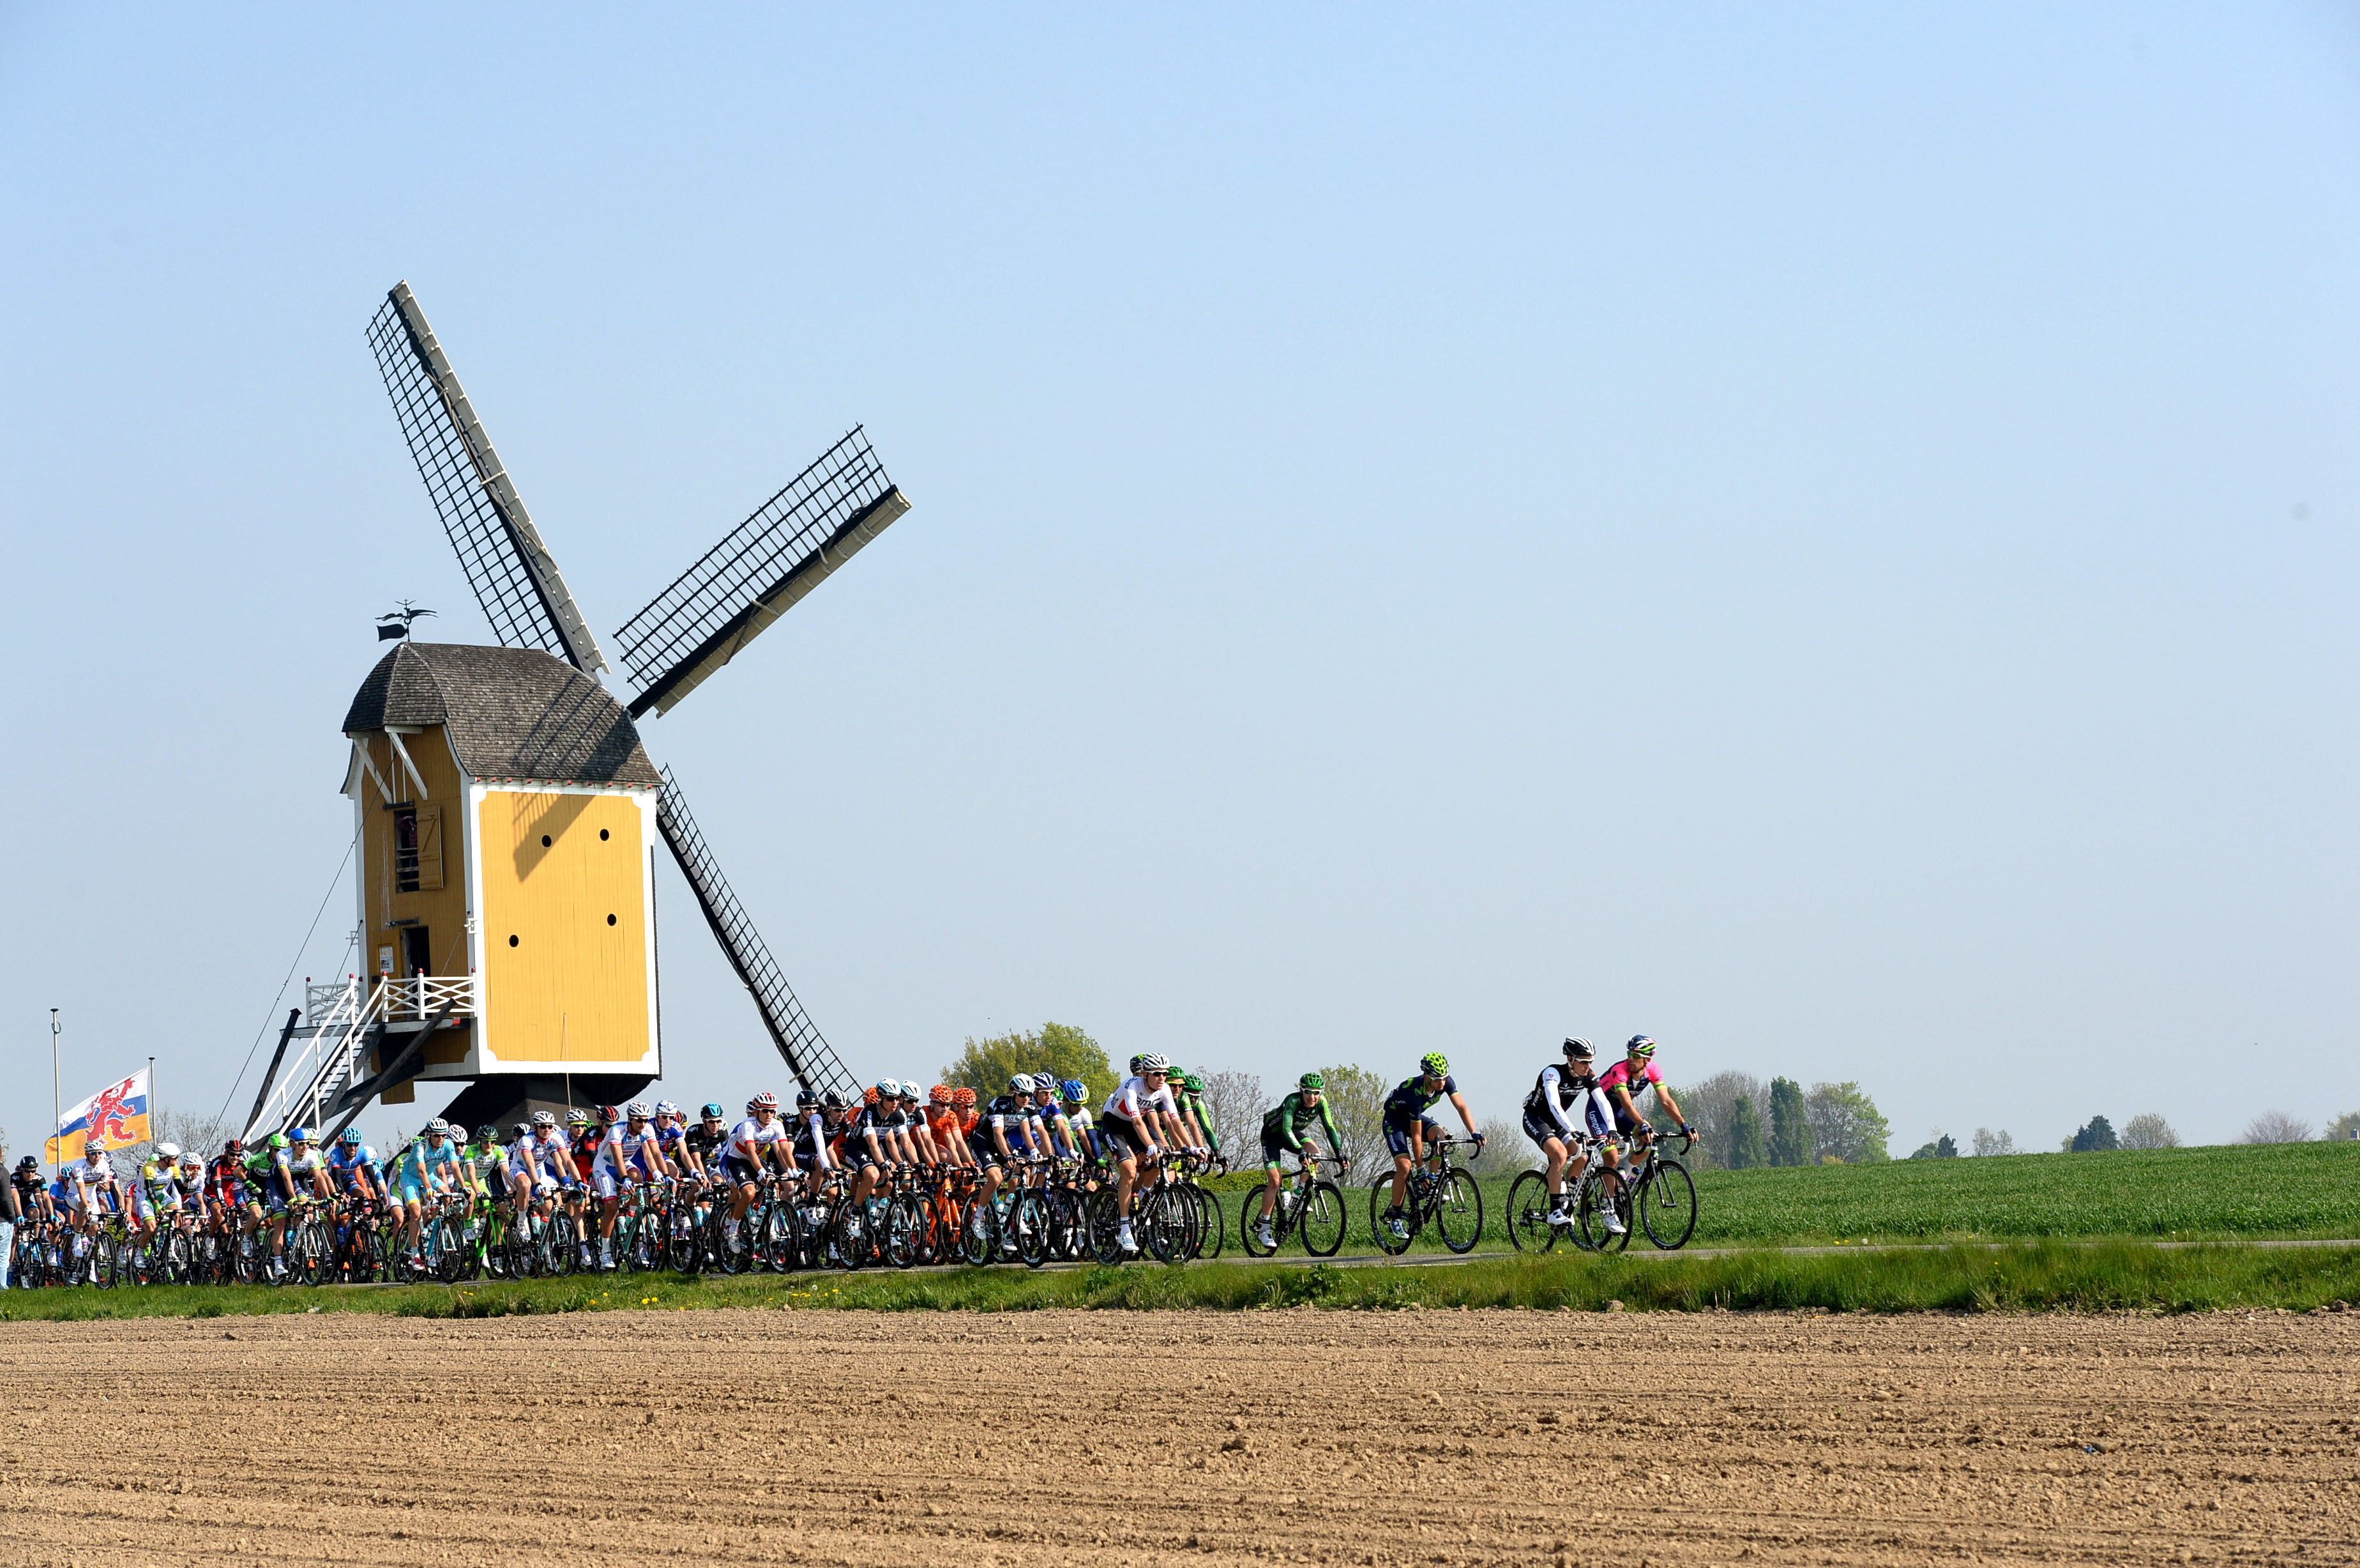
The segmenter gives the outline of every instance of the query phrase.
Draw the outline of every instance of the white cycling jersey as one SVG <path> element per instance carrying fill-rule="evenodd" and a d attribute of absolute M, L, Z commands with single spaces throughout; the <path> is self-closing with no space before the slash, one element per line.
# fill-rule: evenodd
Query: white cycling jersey
<path fill-rule="evenodd" d="M 598 1146 L 595 1164 L 619 1178 L 628 1168 L 635 1167 L 643 1171 L 652 1169 L 641 1157 L 643 1152 L 659 1144 L 659 1134 L 651 1123 L 644 1132 L 635 1135 L 629 1132 L 626 1124 L 618 1124 L 611 1128 Z"/>
<path fill-rule="evenodd" d="M 743 1120 L 732 1130 L 727 1149 L 732 1156 L 759 1169 L 770 1160 L 766 1151 L 770 1146 L 788 1141 L 792 1136 L 783 1118 L 774 1115 L 767 1127 L 759 1126 L 750 1116 Z"/>
<path fill-rule="evenodd" d="M 1102 1108 L 1103 1114 L 1120 1116 L 1131 1122 L 1139 1122 L 1148 1110 L 1160 1110 L 1177 1116 L 1177 1103 L 1168 1080 L 1164 1086 L 1150 1093 L 1142 1077 L 1135 1075 L 1125 1079 L 1108 1099 Z"/>

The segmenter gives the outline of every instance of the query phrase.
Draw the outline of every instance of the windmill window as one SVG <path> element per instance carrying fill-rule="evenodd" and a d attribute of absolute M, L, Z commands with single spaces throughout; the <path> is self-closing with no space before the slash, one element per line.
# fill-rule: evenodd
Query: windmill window
<path fill-rule="evenodd" d="M 519 946 L 519 940 L 517 935 L 511 934 L 508 940 L 508 945 L 512 948 Z"/>
<path fill-rule="evenodd" d="M 617 924 L 617 916 L 611 912 L 606 918 L 606 923 L 611 927 Z"/>
<path fill-rule="evenodd" d="M 599 837 L 602 842 L 609 840 L 609 831 L 603 828 L 599 832 Z"/>
<path fill-rule="evenodd" d="M 400 805 L 395 808 L 393 818 L 394 874 L 396 892 L 412 892 L 441 889 L 444 884 L 440 806 Z"/>
<path fill-rule="evenodd" d="M 541 836 L 541 841 L 542 847 L 547 848 L 551 847 L 552 844 L 552 840 L 551 835 L 545 834 Z"/>

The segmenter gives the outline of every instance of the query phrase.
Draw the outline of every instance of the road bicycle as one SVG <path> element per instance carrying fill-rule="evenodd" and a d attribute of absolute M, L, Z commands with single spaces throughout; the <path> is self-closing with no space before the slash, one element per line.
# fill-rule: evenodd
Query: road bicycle
<path fill-rule="evenodd" d="M 1479 1159 L 1482 1143 L 1474 1139 L 1447 1138 L 1426 1140 L 1430 1158 L 1412 1167 L 1404 1206 L 1404 1233 L 1395 1236 L 1387 1222 L 1391 1208 L 1393 1176 L 1389 1172 L 1379 1176 L 1370 1193 L 1371 1230 L 1379 1248 L 1391 1257 L 1404 1253 L 1425 1225 L 1432 1222 L 1448 1250 L 1458 1255 L 1470 1251 L 1480 1238 L 1483 1223 L 1483 1200 L 1480 1187 L 1467 1170 L 1452 1162 L 1449 1151 L 1457 1147 L 1473 1147 Z M 1438 1153 L 1439 1170 L 1432 1161 Z"/>
<path fill-rule="evenodd" d="M 1240 1209 L 1240 1244 L 1249 1257 L 1270 1257 L 1298 1236 L 1307 1256 L 1332 1257 L 1339 1249 L 1349 1225 L 1349 1214 L 1342 1191 L 1336 1181 L 1317 1176 L 1318 1164 L 1332 1164 L 1340 1174 L 1347 1162 L 1338 1156 L 1324 1155 L 1302 1161 L 1294 1171 L 1282 1180 L 1268 1247 L 1261 1243 L 1260 1192 L 1248 1193 Z"/>
<path fill-rule="evenodd" d="M 1643 1229 L 1658 1248 L 1668 1251 L 1683 1247 L 1695 1232 L 1698 1215 L 1695 1183 L 1684 1162 L 1661 1152 L 1662 1138 L 1649 1130 L 1620 1141 L 1629 1155 L 1619 1172 L 1612 1207 L 1622 1228 L 1619 1233 L 1608 1229 L 1602 1221 L 1608 1207 L 1602 1163 L 1595 1159 L 1582 1178 L 1575 1207 L 1575 1228 L 1581 1246 L 1594 1251 L 1621 1251 L 1628 1246 L 1633 1231 Z M 1682 1134 L 1682 1154 L 1694 1145 L 1693 1135 Z"/>

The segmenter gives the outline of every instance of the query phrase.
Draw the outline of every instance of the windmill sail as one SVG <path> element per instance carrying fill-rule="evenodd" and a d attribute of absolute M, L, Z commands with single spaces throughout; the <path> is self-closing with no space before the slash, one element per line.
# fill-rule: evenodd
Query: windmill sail
<path fill-rule="evenodd" d="M 593 635 L 573 599 L 407 284 L 396 284 L 366 332 L 406 438 L 435 507 L 496 636 L 507 646 L 539 648 L 589 672 L 608 668 Z"/>
<path fill-rule="evenodd" d="M 663 768 L 657 828 L 672 850 L 731 966 L 753 997 L 768 1031 L 793 1077 L 815 1093 L 854 1093 L 857 1082 L 810 1019 L 726 880 L 688 808 L 670 768 Z"/>
<path fill-rule="evenodd" d="M 909 503 L 887 476 L 860 428 L 857 426 L 639 612 L 617 634 L 625 663 L 643 690 L 628 706 L 632 717 L 668 711 L 909 508 Z"/>

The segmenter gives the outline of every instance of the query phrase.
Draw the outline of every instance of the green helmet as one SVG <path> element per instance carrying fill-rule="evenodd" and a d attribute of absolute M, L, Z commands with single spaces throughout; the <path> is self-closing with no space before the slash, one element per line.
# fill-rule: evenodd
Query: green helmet
<path fill-rule="evenodd" d="M 1200 1094 L 1204 1088 L 1204 1080 L 1197 1073 L 1188 1073 L 1182 1079 L 1182 1083 L 1186 1092 L 1192 1094 Z"/>
<path fill-rule="evenodd" d="M 1652 1059 L 1657 1047 L 1652 1038 L 1643 1035 L 1634 1035 L 1626 1044 L 1626 1052 L 1629 1056 L 1642 1060 Z"/>
<path fill-rule="evenodd" d="M 1316 1091 L 1324 1090 L 1325 1083 L 1324 1074 L 1317 1071 L 1305 1072 L 1298 1079 L 1298 1088 Z"/>
<path fill-rule="evenodd" d="M 288 1138 L 283 1133 L 274 1133 L 268 1141 L 268 1148 L 274 1151 L 285 1149 L 289 1143 Z"/>
<path fill-rule="evenodd" d="M 1425 1073 L 1433 1076 L 1446 1076 L 1448 1071 L 1448 1059 L 1443 1053 L 1437 1051 L 1427 1053 L 1421 1058 L 1420 1064 Z"/>

